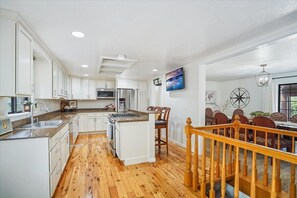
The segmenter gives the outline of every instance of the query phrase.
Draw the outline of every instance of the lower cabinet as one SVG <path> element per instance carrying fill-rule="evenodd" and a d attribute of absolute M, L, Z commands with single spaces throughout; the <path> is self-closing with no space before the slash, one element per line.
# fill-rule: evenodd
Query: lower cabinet
<path fill-rule="evenodd" d="M 108 113 L 83 113 L 79 114 L 80 117 L 79 121 L 80 131 L 78 132 L 101 132 L 106 130 L 107 126 L 107 121 Z"/>
<path fill-rule="evenodd" d="M 52 137 L 20 139 L 3 141 L 0 141 L 0 197 L 13 198 L 13 197 L 32 198 L 49 198 L 53 196 L 57 185 L 69 156 L 69 125 L 67 124 L 62 128 Z"/>

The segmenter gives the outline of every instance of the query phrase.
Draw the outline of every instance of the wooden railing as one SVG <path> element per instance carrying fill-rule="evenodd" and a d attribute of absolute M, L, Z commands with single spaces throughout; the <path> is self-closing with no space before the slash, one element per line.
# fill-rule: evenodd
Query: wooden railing
<path fill-rule="evenodd" d="M 202 197 L 215 197 L 215 192 L 214 187 L 220 180 L 221 186 L 221 197 L 225 197 L 226 187 L 226 183 L 234 184 L 234 197 L 237 198 L 240 190 L 251 197 L 296 197 L 296 185 L 295 178 L 296 172 L 297 156 L 294 152 L 295 150 L 294 139 L 297 138 L 297 132 L 255 126 L 245 124 L 241 124 L 237 117 L 233 123 L 221 125 L 215 125 L 200 127 L 195 127 L 191 126 L 191 119 L 187 118 L 187 124 L 185 127 L 186 139 L 186 169 L 184 175 L 184 183 L 187 187 L 191 187 L 195 191 L 199 190 Z M 281 161 L 289 163 L 290 169 L 290 178 L 289 189 L 285 193 L 281 187 Z M 292 153 L 280 150 L 280 138 L 286 136 L 292 141 L 291 150 Z M 272 148 L 267 147 L 268 143 L 267 133 L 271 133 L 275 134 L 278 147 Z M 255 144 L 257 131 L 265 132 L 265 146 Z M 258 180 L 258 175 L 257 171 L 262 164 L 257 164 L 257 156 L 263 155 L 263 174 L 262 181 Z M 199 147 L 198 140 L 198 136 L 203 137 L 202 156 L 201 163 L 199 163 L 198 149 Z M 239 131 L 244 130 L 245 136 L 244 141 L 239 140 Z M 268 169 L 271 168 L 272 175 L 270 185 L 268 179 Z M 254 135 L 253 141 L 250 143 L 247 137 L 250 132 Z M 252 152 L 251 162 L 249 165 L 248 161 L 248 152 Z M 248 169 L 251 164 L 251 175 L 248 175 Z M 241 151 L 243 154 L 243 159 L 239 157 Z M 267 161 L 270 157 L 272 166 Z M 242 159 L 244 164 L 241 165 Z M 194 140 L 191 139 L 194 135 Z M 191 146 L 194 142 L 194 147 Z M 209 162 L 207 167 L 206 162 Z M 192 148 L 194 151 L 192 155 Z"/>

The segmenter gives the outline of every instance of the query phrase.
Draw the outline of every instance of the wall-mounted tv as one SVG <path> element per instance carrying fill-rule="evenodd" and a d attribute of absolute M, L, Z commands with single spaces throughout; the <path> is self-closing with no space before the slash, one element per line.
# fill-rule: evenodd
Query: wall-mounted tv
<path fill-rule="evenodd" d="M 184 78 L 184 74 L 183 67 L 179 68 L 166 74 L 165 81 L 166 79 L 166 91 L 170 91 L 182 89 L 185 87 Z"/>

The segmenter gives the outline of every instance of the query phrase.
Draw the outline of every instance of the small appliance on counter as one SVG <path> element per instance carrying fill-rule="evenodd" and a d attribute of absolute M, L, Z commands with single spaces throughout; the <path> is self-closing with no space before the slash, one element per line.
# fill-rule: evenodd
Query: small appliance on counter
<path fill-rule="evenodd" d="M 77 109 L 77 101 L 75 100 L 62 100 L 60 106 L 61 112 L 65 112 L 76 111 Z"/>

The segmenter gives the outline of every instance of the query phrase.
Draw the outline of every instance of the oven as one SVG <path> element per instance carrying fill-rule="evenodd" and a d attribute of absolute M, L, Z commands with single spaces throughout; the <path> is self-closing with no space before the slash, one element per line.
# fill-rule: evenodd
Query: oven
<path fill-rule="evenodd" d="M 111 152 L 114 155 L 112 156 L 116 156 L 116 125 L 115 121 L 111 118 L 110 117 L 108 122 L 107 129 L 107 133 L 108 145 L 107 143 L 108 148 Z"/>

